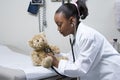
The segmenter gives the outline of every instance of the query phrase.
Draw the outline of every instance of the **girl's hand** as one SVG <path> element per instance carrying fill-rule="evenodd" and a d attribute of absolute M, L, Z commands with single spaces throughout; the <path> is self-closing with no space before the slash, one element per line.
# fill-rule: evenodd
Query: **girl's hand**
<path fill-rule="evenodd" d="M 53 59 L 52 65 L 58 68 L 59 61 L 58 61 L 54 55 L 48 53 L 48 56 L 51 56 Z"/>

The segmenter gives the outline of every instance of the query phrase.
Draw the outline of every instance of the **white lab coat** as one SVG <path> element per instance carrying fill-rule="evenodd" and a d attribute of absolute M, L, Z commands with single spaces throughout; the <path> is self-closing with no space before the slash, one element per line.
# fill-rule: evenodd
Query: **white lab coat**
<path fill-rule="evenodd" d="M 69 61 L 65 60 L 60 60 L 58 67 L 58 71 L 63 74 L 70 77 L 80 77 L 80 80 L 120 80 L 120 55 L 111 45 L 105 38 L 105 37 L 100 34 L 100 33 L 93 29 L 87 26 L 82 23 L 80 23 L 78 28 L 77 31 L 76 35 L 76 39 L 75 43 L 73 47 L 74 47 L 75 63 L 73 63 L 73 59 L 72 54 L 71 52 L 66 55 L 69 59 Z"/>

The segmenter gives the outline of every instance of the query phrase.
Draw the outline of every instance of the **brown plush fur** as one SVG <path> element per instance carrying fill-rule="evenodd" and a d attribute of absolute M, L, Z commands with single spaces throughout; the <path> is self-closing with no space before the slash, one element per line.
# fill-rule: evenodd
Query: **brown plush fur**
<path fill-rule="evenodd" d="M 40 34 L 34 36 L 29 42 L 29 46 L 34 49 L 32 53 L 31 54 L 33 64 L 37 66 L 42 66 L 46 68 L 49 68 L 52 64 L 52 57 L 48 56 L 47 57 L 47 52 L 51 53 L 52 54 L 59 54 L 60 52 L 60 50 L 57 46 L 51 45 L 48 44 L 46 37 L 44 33 L 40 33 Z"/>

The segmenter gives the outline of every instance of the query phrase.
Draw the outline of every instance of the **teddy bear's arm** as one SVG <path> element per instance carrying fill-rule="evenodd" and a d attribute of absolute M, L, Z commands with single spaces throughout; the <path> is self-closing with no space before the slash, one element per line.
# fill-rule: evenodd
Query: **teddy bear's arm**
<path fill-rule="evenodd" d="M 53 52 L 53 53 L 58 54 L 60 53 L 60 49 L 56 46 L 52 45 L 50 45 L 50 47 Z"/>

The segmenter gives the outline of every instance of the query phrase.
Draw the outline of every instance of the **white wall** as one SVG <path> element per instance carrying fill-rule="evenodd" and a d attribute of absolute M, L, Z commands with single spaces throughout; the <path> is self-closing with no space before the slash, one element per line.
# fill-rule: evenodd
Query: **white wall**
<path fill-rule="evenodd" d="M 0 43 L 11 45 L 25 51 L 27 55 L 28 54 L 30 53 L 32 49 L 28 46 L 28 40 L 32 38 L 34 34 L 38 34 L 39 33 L 38 16 L 34 16 L 29 14 L 27 11 L 30 0 L 2 0 L 0 3 Z M 120 39 L 120 32 L 118 32 L 115 24 L 114 9 L 114 0 L 88 0 L 87 4 L 88 6 L 89 11 L 89 15 L 85 21 L 84 22 L 94 28 L 101 32 L 101 33 L 107 37 L 107 39 L 117 38 Z M 56 24 L 54 22 L 54 13 L 56 10 L 61 4 L 60 2 L 51 2 L 51 0 L 46 0 L 47 4 L 47 17 L 48 27 L 45 31 L 48 39 L 50 43 L 54 44 L 60 47 L 60 48 L 62 52 L 67 52 L 70 48 L 68 37 L 63 37 L 57 30 Z"/>
<path fill-rule="evenodd" d="M 87 19 L 84 21 L 87 23 L 91 26 L 96 29 L 103 34 L 106 38 L 110 40 L 114 38 L 116 38 L 120 39 L 120 32 L 118 31 L 116 25 L 117 27 L 115 20 L 115 13 L 114 8 L 115 10 L 114 6 L 115 0 L 88 0 L 88 4 L 87 2 L 89 10 L 89 15 Z"/>

